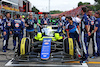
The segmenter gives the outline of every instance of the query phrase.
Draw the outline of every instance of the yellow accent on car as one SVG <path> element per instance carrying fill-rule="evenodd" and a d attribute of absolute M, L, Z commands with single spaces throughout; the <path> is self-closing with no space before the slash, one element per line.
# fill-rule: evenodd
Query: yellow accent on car
<path fill-rule="evenodd" d="M 37 35 L 36 37 L 35 35 L 35 39 L 38 40 L 42 38 L 42 33 L 39 32 Z"/>
<path fill-rule="evenodd" d="M 60 33 L 55 33 L 55 36 L 56 40 L 60 40 L 64 38 L 58 34 Z"/>
<path fill-rule="evenodd" d="M 52 41 L 56 41 L 55 37 L 41 37 L 43 38 L 39 39 L 39 41 L 43 41 L 44 38 L 52 38 Z"/>
<path fill-rule="evenodd" d="M 61 36 L 57 39 L 60 40 L 64 38 Z"/>
<path fill-rule="evenodd" d="M 58 34 L 60 33 L 55 33 L 55 37 L 44 37 L 46 36 L 42 37 L 42 33 L 38 33 L 36 37 L 35 35 L 35 39 L 41 41 L 43 41 L 43 38 L 52 38 L 52 41 L 55 41 L 63 39 L 63 37 Z"/>

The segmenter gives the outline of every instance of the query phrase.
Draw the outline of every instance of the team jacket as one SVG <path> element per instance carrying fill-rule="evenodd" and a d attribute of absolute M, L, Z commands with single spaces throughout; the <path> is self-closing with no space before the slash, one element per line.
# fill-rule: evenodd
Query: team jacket
<path fill-rule="evenodd" d="M 46 22 L 49 26 L 50 22 L 49 18 L 44 18 L 41 20 L 41 24 L 44 25 Z"/>
<path fill-rule="evenodd" d="M 88 16 L 85 14 L 84 13 L 81 23 L 81 31 L 83 31 L 87 32 L 85 28 L 86 25 L 88 25 Z"/>
<path fill-rule="evenodd" d="M 91 33 L 93 29 L 94 31 L 94 24 L 96 23 L 94 23 L 96 19 L 94 16 L 91 16 L 88 18 L 90 27 L 90 31 Z"/>
<path fill-rule="evenodd" d="M 38 24 L 36 23 L 38 22 L 34 19 L 30 20 L 31 19 L 28 19 L 24 22 L 28 25 L 30 26 L 25 28 L 28 30 L 30 30 L 34 29 L 34 23 Z"/>
<path fill-rule="evenodd" d="M 73 26 L 72 24 L 71 26 L 69 22 L 66 26 L 66 31 L 69 31 L 69 33 L 73 33 L 77 32 L 77 26 L 78 26 L 76 22 L 73 22 Z"/>
<path fill-rule="evenodd" d="M 10 30 L 11 30 L 11 24 L 12 20 L 9 18 L 10 19 L 4 18 L 3 21 L 2 25 L 3 27 L 3 31 Z"/>
<path fill-rule="evenodd" d="M 15 19 L 17 20 L 13 20 L 12 23 L 12 28 L 14 32 L 21 32 L 24 28 L 25 27 L 23 23 L 20 19 Z"/>

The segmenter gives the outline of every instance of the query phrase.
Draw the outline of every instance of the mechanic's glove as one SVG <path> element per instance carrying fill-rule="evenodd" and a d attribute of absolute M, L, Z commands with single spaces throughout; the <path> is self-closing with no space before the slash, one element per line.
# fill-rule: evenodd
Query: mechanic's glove
<path fill-rule="evenodd" d="M 63 30 L 64 35 L 65 33 L 65 31 Z"/>

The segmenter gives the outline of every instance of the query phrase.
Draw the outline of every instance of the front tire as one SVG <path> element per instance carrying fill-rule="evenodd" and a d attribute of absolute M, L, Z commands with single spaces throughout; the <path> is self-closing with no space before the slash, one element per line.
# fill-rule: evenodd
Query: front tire
<path fill-rule="evenodd" d="M 74 39 L 70 38 L 65 38 L 63 42 L 64 50 L 64 52 L 72 56 L 73 56 L 74 59 L 75 57 L 75 48 L 76 44 Z"/>
<path fill-rule="evenodd" d="M 29 39 L 27 38 L 22 38 L 20 45 L 18 47 L 18 55 L 24 55 L 29 52 L 29 48 L 30 44 L 29 43 Z"/>

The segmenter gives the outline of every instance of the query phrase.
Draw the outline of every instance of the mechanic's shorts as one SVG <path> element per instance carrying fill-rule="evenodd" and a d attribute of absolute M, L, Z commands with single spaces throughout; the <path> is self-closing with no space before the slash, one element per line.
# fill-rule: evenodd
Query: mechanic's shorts
<path fill-rule="evenodd" d="M 34 38 L 35 34 L 34 36 L 34 31 L 30 32 L 26 31 L 26 37 L 29 37 L 30 39 Z"/>

